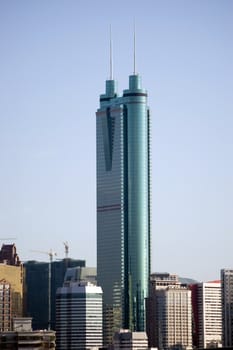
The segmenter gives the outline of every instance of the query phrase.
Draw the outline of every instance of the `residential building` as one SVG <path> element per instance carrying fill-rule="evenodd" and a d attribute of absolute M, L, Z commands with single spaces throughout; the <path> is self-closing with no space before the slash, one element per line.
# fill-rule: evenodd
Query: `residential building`
<path fill-rule="evenodd" d="M 178 349 L 192 349 L 192 316 L 191 291 L 185 286 L 180 283 L 177 275 L 171 275 L 166 273 L 151 274 L 150 285 L 150 293 L 147 302 L 147 330 L 149 347 L 154 347 L 165 350 Z"/>
<path fill-rule="evenodd" d="M 192 292 L 193 322 L 194 320 L 193 329 L 193 333 L 194 345 L 199 348 L 203 348 L 222 347 L 222 313 L 221 290 L 221 285 L 220 281 L 213 281 L 209 282 L 204 282 L 196 284 L 190 285 L 190 288 Z"/>
<path fill-rule="evenodd" d="M 164 289 L 169 286 L 180 286 L 179 278 L 176 274 L 162 273 L 153 273 L 150 275 L 149 292 L 149 296 L 146 300 L 146 328 L 148 337 L 149 347 L 158 347 L 159 341 L 159 334 L 158 325 L 157 318 L 158 320 L 157 299 L 156 290 L 160 289 Z"/>
<path fill-rule="evenodd" d="M 4 279 L 0 280 L 0 331 L 10 331 L 11 329 L 12 314 L 11 299 L 11 287 L 9 283 Z"/>
<path fill-rule="evenodd" d="M 223 333 L 223 346 L 228 347 L 232 347 L 233 345 L 233 269 L 222 269 L 221 272 L 222 294 L 222 311 Z"/>
<path fill-rule="evenodd" d="M 56 298 L 56 334 L 57 341 L 56 350 L 81 350 L 102 347 L 102 311 L 103 313 L 102 304 L 102 291 L 101 287 L 96 286 L 90 282 L 84 281 L 75 282 L 71 281 L 65 281 L 63 287 L 58 288 Z"/>
<path fill-rule="evenodd" d="M 13 316 L 18 317 L 23 317 L 23 267 L 21 262 L 17 253 L 15 244 L 9 244 L 7 245 L 3 244 L 0 253 L 0 286 L 1 294 L 6 296 L 6 300 L 2 300 L 1 306 L 3 311 L 4 309 L 7 310 L 7 316 L 11 325 Z M 3 322 L 4 324 L 2 329 L 5 329 L 5 326 L 9 331 L 8 327 L 8 323 L 5 314 Z M 7 296 L 9 294 L 10 292 L 10 296 Z"/>
<path fill-rule="evenodd" d="M 129 77 L 129 89 L 123 91 L 123 96 L 118 96 L 116 89 L 116 81 L 111 78 L 106 81 L 106 93 L 100 96 L 100 106 L 96 114 L 97 152 L 97 283 L 103 288 L 104 308 L 104 343 L 108 344 L 111 340 L 114 332 L 123 327 L 132 331 L 145 331 L 145 299 L 148 295 L 148 284 L 150 272 L 150 206 L 150 116 L 147 104 L 147 92 L 142 88 L 140 76 L 135 73 Z"/>
<path fill-rule="evenodd" d="M 24 315 L 32 317 L 32 326 L 34 330 L 41 329 L 49 329 L 49 297 L 48 293 L 49 289 L 49 262 L 28 261 L 24 263 L 24 276 L 25 274 L 24 283 Z M 50 325 L 51 329 L 55 330 L 55 320 L 56 298 L 56 292 L 57 288 L 63 285 L 64 278 L 67 268 L 72 267 L 85 267 L 85 261 L 83 260 L 66 258 L 66 259 L 54 261 L 51 262 L 51 323 Z"/>

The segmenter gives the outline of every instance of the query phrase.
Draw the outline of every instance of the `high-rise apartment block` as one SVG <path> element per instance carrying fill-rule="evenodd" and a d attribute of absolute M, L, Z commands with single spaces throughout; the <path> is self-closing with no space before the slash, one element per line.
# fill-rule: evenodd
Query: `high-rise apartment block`
<path fill-rule="evenodd" d="M 190 286 L 192 293 L 193 317 L 193 333 L 194 345 L 199 348 L 205 348 L 222 347 L 222 312 L 221 289 L 221 285 L 220 281 L 212 281 L 210 282 L 206 282 L 195 284 Z"/>
<path fill-rule="evenodd" d="M 222 294 L 222 311 L 223 333 L 223 346 L 228 347 L 232 347 L 233 345 L 233 269 L 222 269 L 221 272 Z"/>
<path fill-rule="evenodd" d="M 135 331 L 145 331 L 145 299 L 148 295 L 148 283 L 150 271 L 150 117 L 147 102 L 147 93 L 141 86 L 140 75 L 134 74 L 129 77 L 129 89 L 123 91 L 123 96 L 118 96 L 116 90 L 116 81 L 111 79 L 106 81 L 106 93 L 100 96 L 100 106 L 96 114 L 97 132 L 97 282 L 103 289 L 105 324 L 105 342 L 107 342 L 112 338 L 114 331 L 125 328 Z"/>
<path fill-rule="evenodd" d="M 71 282 L 66 280 L 63 287 L 59 288 L 58 287 L 56 299 L 56 337 L 57 341 L 56 350 L 82 350 L 102 347 L 102 291 L 101 287 L 96 286 L 89 282 Z"/>
<path fill-rule="evenodd" d="M 1 280 L 0 281 L 0 332 L 7 331 L 11 331 L 12 314 L 12 310 L 11 304 L 12 306 L 11 299 L 11 288 L 10 283 L 3 279 Z"/>
<path fill-rule="evenodd" d="M 150 281 L 150 292 L 149 297 L 147 300 L 147 332 L 150 347 L 156 347 L 160 349 L 192 349 L 192 316 L 191 291 L 185 286 L 181 285 L 176 275 L 171 275 L 167 273 L 161 273 L 157 274 L 152 274 Z"/>

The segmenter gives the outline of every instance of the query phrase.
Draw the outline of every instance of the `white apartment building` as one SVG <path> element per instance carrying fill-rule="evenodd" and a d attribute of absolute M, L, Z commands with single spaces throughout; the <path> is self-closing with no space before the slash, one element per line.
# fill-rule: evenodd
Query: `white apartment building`
<path fill-rule="evenodd" d="M 221 272 L 222 294 L 222 311 L 223 333 L 223 346 L 227 347 L 229 346 L 233 347 L 233 269 L 222 269 Z"/>
<path fill-rule="evenodd" d="M 221 285 L 220 281 L 212 281 L 214 282 L 202 283 L 197 284 L 197 292 L 198 322 L 198 344 L 199 348 L 220 347 L 222 346 L 222 314 L 221 291 Z"/>
<path fill-rule="evenodd" d="M 86 282 L 71 282 L 67 287 L 67 284 L 57 290 L 56 301 L 56 350 L 82 350 L 102 347 L 102 291 L 101 287 L 96 286 L 89 282 L 85 281 Z"/>

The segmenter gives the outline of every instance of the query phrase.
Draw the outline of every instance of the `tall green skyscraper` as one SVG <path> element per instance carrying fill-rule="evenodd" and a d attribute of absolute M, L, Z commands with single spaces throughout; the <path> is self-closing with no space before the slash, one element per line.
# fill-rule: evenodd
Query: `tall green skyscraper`
<path fill-rule="evenodd" d="M 112 331 L 121 328 L 126 328 L 137 331 L 145 331 L 145 299 L 148 295 L 148 283 L 150 272 L 150 163 L 150 116 L 147 104 L 147 92 L 141 86 L 140 75 L 134 74 L 129 77 L 129 89 L 123 91 L 123 96 L 118 96 L 116 90 L 116 82 L 112 79 L 106 81 L 106 93 L 100 96 L 100 106 L 96 113 L 97 133 L 97 282 L 103 288 L 105 343 L 112 335 Z"/>

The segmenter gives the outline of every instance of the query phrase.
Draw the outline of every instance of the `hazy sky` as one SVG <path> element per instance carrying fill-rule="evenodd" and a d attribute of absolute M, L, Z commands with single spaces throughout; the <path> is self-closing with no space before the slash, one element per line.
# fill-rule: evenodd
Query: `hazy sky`
<path fill-rule="evenodd" d="M 0 242 L 5 243 L 15 242 L 21 260 L 35 259 L 47 261 L 49 257 L 31 250 L 48 251 L 52 249 L 58 253 L 57 258 L 64 258 L 64 240 L 69 242 L 71 257 L 85 259 L 88 266 L 96 266 L 96 216 L 95 113 L 99 104 L 99 95 L 105 91 L 105 81 L 109 76 L 109 27 L 112 26 L 114 67 L 114 76 L 118 83 L 118 92 L 128 87 L 128 76 L 133 72 L 133 23 L 136 22 L 136 52 L 137 70 L 142 77 L 143 87 L 148 90 L 152 119 L 152 187 L 153 191 L 152 224 L 152 271 L 165 271 L 200 280 L 218 279 L 221 267 L 233 267 L 233 52 L 232 44 L 233 26 L 233 0 L 146 0 L 142 1 L 66 0 L 0 0 L 0 238 L 17 237 L 13 240 Z"/>

